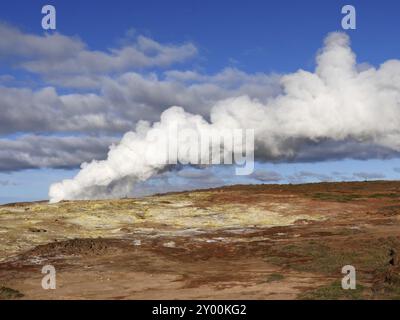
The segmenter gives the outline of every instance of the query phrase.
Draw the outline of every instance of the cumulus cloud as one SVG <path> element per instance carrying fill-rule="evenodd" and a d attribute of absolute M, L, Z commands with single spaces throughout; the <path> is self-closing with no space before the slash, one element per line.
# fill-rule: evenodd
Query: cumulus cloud
<path fill-rule="evenodd" d="M 44 137 L 51 135 L 78 135 L 86 141 L 91 137 L 104 137 L 103 143 L 106 144 L 133 128 L 139 120 L 156 121 L 162 112 L 174 105 L 184 105 L 188 111 L 208 117 L 212 106 L 219 100 L 244 94 L 264 101 L 272 95 L 277 95 L 280 89 L 277 75 L 255 74 L 248 74 L 236 69 L 225 69 L 213 75 L 203 75 L 193 71 L 186 72 L 196 74 L 196 80 L 178 76 L 185 71 L 169 70 L 162 72 L 141 72 L 146 68 L 168 66 L 185 61 L 195 56 L 198 50 L 191 44 L 175 45 L 158 43 L 153 40 L 139 36 L 124 42 L 120 48 L 105 52 L 91 51 L 85 43 L 76 37 L 70 37 L 55 33 L 40 36 L 26 33 L 7 25 L 0 24 L 0 53 L 3 63 L 28 71 L 26 78 L 16 78 L 8 74 L 0 75 L 0 135 L 3 145 L 3 155 L 0 159 L 0 170 L 19 170 L 43 165 L 53 167 L 70 167 L 72 163 L 79 164 L 89 160 L 84 145 L 75 139 L 74 162 L 68 157 L 58 157 L 56 161 L 39 160 L 34 150 L 39 150 L 15 140 L 14 135 L 26 134 L 38 141 L 45 141 Z M 42 76 L 45 86 L 30 83 L 29 72 L 37 73 Z M 101 159 L 106 155 L 106 148 L 104 152 L 92 153 L 92 158 Z M 54 145 L 53 153 L 63 154 L 62 146 Z M 61 87 L 68 88 L 68 93 L 60 94 Z M 98 57 L 102 57 L 108 61 L 97 62 Z M 31 154 L 30 160 L 24 159 Z"/>
<path fill-rule="evenodd" d="M 255 75 L 259 82 L 252 82 L 250 74 L 246 79 L 241 72 L 232 70 L 229 77 L 220 77 L 220 73 L 208 77 L 204 82 L 189 84 L 172 80 L 160 79 L 154 75 L 145 76 L 138 73 L 126 73 L 115 78 L 105 77 L 100 87 L 100 93 L 72 93 L 60 95 L 54 87 L 46 87 L 37 90 L 19 87 L 11 88 L 0 85 L 0 137 L 3 136 L 2 152 L 11 155 L 0 157 L 0 170 L 19 170 L 33 167 L 37 168 L 42 163 L 49 163 L 45 166 L 52 165 L 47 161 L 42 161 L 37 156 L 35 161 L 21 161 L 21 154 L 28 155 L 35 152 L 36 143 L 32 149 L 29 144 L 20 145 L 18 151 L 10 147 L 18 144 L 14 140 L 13 135 L 22 133 L 37 137 L 36 140 L 41 140 L 43 135 L 78 135 L 84 138 L 88 136 L 104 137 L 103 141 L 104 145 L 132 129 L 139 120 L 155 121 L 165 109 L 172 105 L 186 105 L 189 111 L 209 117 L 210 110 L 216 102 L 227 97 L 237 96 L 247 90 L 260 92 L 263 85 L 265 89 L 263 100 L 276 90 L 277 81 L 266 75 Z M 88 159 L 86 152 L 87 147 L 75 139 L 76 149 L 84 148 L 79 152 L 74 152 L 75 162 L 77 166 L 81 163 L 93 159 L 104 159 L 107 149 L 103 148 L 104 153 L 94 153 L 92 158 Z M 59 156 L 55 167 L 70 167 L 72 163 L 67 156 L 62 164 L 63 158 Z M 55 143 L 52 151 L 62 153 L 61 146 Z M 236 87 L 231 84 L 237 76 Z"/>
<path fill-rule="evenodd" d="M 16 139 L 0 139 L 0 171 L 16 171 L 25 169 L 44 168 L 78 168 L 82 162 L 91 160 L 95 158 L 100 159 L 105 158 L 110 145 L 118 140 L 114 138 L 104 137 L 49 137 L 29 135 L 25 135 Z"/>
<path fill-rule="evenodd" d="M 107 100 L 111 102 L 115 105 L 134 106 L 139 106 L 134 110 L 136 114 L 142 114 L 141 119 L 157 121 L 161 112 L 172 106 L 185 106 L 185 110 L 194 113 L 209 117 L 211 108 L 219 101 L 231 97 L 238 97 L 245 94 L 253 98 L 265 101 L 274 96 L 280 94 L 279 77 L 275 75 L 257 74 L 250 75 L 235 69 L 226 69 L 218 73 L 210 76 L 201 77 L 198 81 L 193 82 L 189 81 L 182 81 L 179 79 L 168 76 L 164 79 L 160 79 L 157 75 L 144 76 L 137 73 L 127 73 L 122 75 L 116 79 L 105 79 L 102 87 L 102 91 Z M 155 117 L 151 119 L 148 118 L 149 113 Z"/>
<path fill-rule="evenodd" d="M 350 48 L 348 36 L 342 33 L 332 33 L 326 38 L 324 48 L 318 53 L 315 73 L 302 70 L 281 77 L 280 82 L 283 92 L 279 95 L 263 101 L 245 95 L 219 101 L 212 107 L 208 121 L 201 116 L 186 112 L 181 108 L 173 107 L 163 112 L 160 121 L 151 126 L 147 124 L 139 127 L 138 131 L 127 133 L 118 145 L 111 149 L 106 160 L 87 163 L 76 177 L 51 186 L 49 195 L 52 201 L 67 199 L 85 199 L 101 197 L 117 197 L 126 192 L 137 182 L 146 180 L 157 174 L 164 166 L 151 164 L 142 154 L 151 154 L 156 158 L 160 157 L 161 143 L 150 139 L 155 130 L 166 130 L 173 124 L 197 130 L 248 128 L 255 130 L 255 149 L 257 157 L 264 160 L 296 159 L 308 149 L 311 154 L 315 148 L 321 155 L 321 145 L 337 145 L 342 157 L 359 157 L 358 150 L 368 153 L 364 148 L 368 146 L 374 149 L 398 154 L 400 150 L 400 61 L 396 60 L 387 61 L 378 68 L 358 68 L 355 55 Z M 341 150 L 341 146 L 350 146 L 359 145 L 359 148 Z M 191 74 L 192 80 L 196 80 L 195 74 Z"/>
<path fill-rule="evenodd" d="M 344 172 L 334 171 L 331 174 L 333 179 L 337 181 L 352 181 L 350 180 L 354 179 L 354 175 L 353 177 Z"/>
<path fill-rule="evenodd" d="M 273 171 L 257 170 L 251 174 L 251 178 L 252 178 L 258 181 L 265 182 L 278 182 L 283 180 L 284 179 L 282 175 L 278 173 Z"/>
<path fill-rule="evenodd" d="M 322 174 L 308 171 L 302 171 L 298 172 L 294 173 L 296 174 L 290 175 L 288 176 L 288 180 L 292 183 L 303 183 L 307 182 L 311 180 L 315 180 L 319 182 L 329 182 L 334 180 L 334 178 L 326 174 Z"/>
<path fill-rule="evenodd" d="M 15 186 L 18 185 L 14 182 L 7 180 L 0 180 L 0 186 Z"/>
<path fill-rule="evenodd" d="M 300 162 L 315 162 L 327 160 L 331 160 L 354 159 L 358 160 L 379 159 L 390 159 L 400 157 L 400 152 L 388 146 L 380 144 L 374 141 L 362 141 L 352 138 L 341 140 L 327 139 L 309 140 L 311 139 L 289 139 L 286 141 L 288 148 L 296 150 L 296 152 L 292 152 L 285 155 L 276 155 L 274 161 Z M 269 154 L 266 150 L 262 153 L 273 159 L 274 156 Z"/>
<path fill-rule="evenodd" d="M 29 133 L 80 132 L 93 133 L 97 134 L 103 132 L 121 133 L 132 127 L 132 120 L 124 118 L 121 113 L 118 117 L 118 112 L 107 100 L 95 94 L 74 94 L 58 95 L 57 91 L 52 87 L 46 87 L 35 91 L 27 88 L 12 88 L 0 86 L 0 108 L 2 113 L 0 119 L 0 134 Z M 109 116 L 114 113 L 114 117 Z"/>
<path fill-rule="evenodd" d="M 187 110 L 208 117 L 212 107 L 219 100 L 244 94 L 265 101 L 270 97 L 279 94 L 278 77 L 265 75 L 249 75 L 245 76 L 238 70 L 225 70 L 220 73 L 207 77 L 204 81 L 190 84 L 174 80 L 160 79 L 156 74 L 144 75 L 133 72 L 125 73 L 116 77 L 104 76 L 101 81 L 97 82 L 99 93 L 73 93 L 60 95 L 55 88 L 51 86 L 35 90 L 28 88 L 0 86 L 0 106 L 2 113 L 0 120 L 0 134 L 11 134 L 16 132 L 35 133 L 39 134 L 57 132 L 76 132 L 92 134 L 106 133 L 121 134 L 133 128 L 136 122 L 140 120 L 156 121 L 162 112 L 173 105 L 185 105 Z M 228 72 L 230 76 L 225 78 L 220 75 Z"/>
<path fill-rule="evenodd" d="M 177 175 L 180 177 L 188 179 L 208 179 L 213 177 L 212 171 L 211 173 L 210 171 L 203 169 L 204 170 L 198 169 L 187 169 L 179 171 Z"/>
<path fill-rule="evenodd" d="M 178 180 L 179 188 L 181 186 L 183 191 L 184 188 L 197 189 L 209 188 L 224 184 L 225 180 L 220 176 L 214 172 L 209 168 L 192 168 L 180 170 L 176 175 L 179 180 L 174 179 L 174 185 L 176 185 Z M 174 175 L 174 172 L 168 172 L 169 176 Z M 173 189 L 172 185 L 169 189 Z"/>
<path fill-rule="evenodd" d="M 190 190 L 214 188 L 226 184 L 226 181 L 215 175 L 212 171 L 207 168 L 202 170 L 190 168 L 191 169 L 184 169 L 175 174 L 175 171 L 166 171 L 148 180 L 138 183 L 132 193 L 126 195 L 139 196 L 143 196 L 160 193 L 186 191 Z"/>
<path fill-rule="evenodd" d="M 380 173 L 368 172 L 357 172 L 353 174 L 354 177 L 365 180 L 371 180 L 384 179 L 385 177 L 385 175 Z"/>
<path fill-rule="evenodd" d="M 91 74 L 115 72 L 132 69 L 155 67 L 164 67 L 190 58 L 197 54 L 197 48 L 191 43 L 179 45 L 161 44 L 149 38 L 140 35 L 136 38 L 134 43 L 118 48 L 112 48 L 107 52 L 90 50 L 86 44 L 77 38 L 65 36 L 58 33 L 41 35 L 26 34 L 15 28 L 1 23 L 0 28 L 0 55 L 11 60 L 19 57 L 18 66 L 28 71 L 44 75 L 53 74 Z"/>
<path fill-rule="evenodd" d="M 271 76 L 263 74 L 245 75 L 239 70 L 226 69 L 221 72 L 211 76 L 205 77 L 200 81 L 193 83 L 183 82 L 168 77 L 164 79 L 153 73 L 146 75 L 133 72 L 125 73 L 117 77 L 104 77 L 97 82 L 101 94 L 72 94 L 59 97 L 62 110 L 69 111 L 69 115 L 76 115 L 80 118 L 85 113 L 100 115 L 112 114 L 111 121 L 102 121 L 109 124 L 111 130 L 119 127 L 120 132 L 126 131 L 126 120 L 130 120 L 130 125 L 139 120 L 149 120 L 154 121 L 158 119 L 161 112 L 174 105 L 184 105 L 186 110 L 207 117 L 214 104 L 220 100 L 245 94 L 264 101 L 280 92 L 278 76 Z M 96 130 L 96 126 L 87 124 L 87 130 Z M 77 125 L 70 130 L 84 130 L 83 124 L 80 129 Z M 57 126 L 61 129 L 67 126 Z M 118 120 L 120 125 L 114 124 Z M 229 76 L 225 76 L 228 72 Z"/>
<path fill-rule="evenodd" d="M 248 74 L 235 69 L 226 69 L 213 75 L 203 75 L 193 71 L 163 70 L 158 67 L 168 67 L 185 62 L 195 57 L 199 50 L 191 43 L 177 44 L 163 44 L 139 35 L 126 38 L 118 47 L 103 51 L 92 50 L 81 39 L 56 33 L 40 35 L 25 33 L 18 29 L 6 24 L 0 24 L 0 55 L 3 65 L 19 68 L 23 76 L 16 77 L 8 74 L 0 74 L 0 135 L 3 145 L 3 155 L 0 159 L 0 170 L 19 170 L 43 165 L 53 167 L 70 167 L 72 163 L 78 164 L 89 160 L 84 145 L 79 143 L 79 139 L 75 139 L 74 162 L 68 157 L 57 157 L 57 161 L 40 160 L 34 148 L 15 140 L 14 135 L 26 134 L 38 141 L 45 141 L 45 137 L 51 135 L 78 135 L 86 141 L 92 137 L 104 137 L 103 144 L 108 143 L 133 128 L 139 120 L 156 121 L 164 110 L 174 105 L 184 105 L 188 111 L 208 117 L 212 106 L 219 100 L 244 94 L 264 100 L 273 94 L 279 94 L 278 75 Z M 196 74 L 196 81 L 178 75 L 185 72 Z M 62 146 L 54 145 L 53 153 L 63 154 Z M 106 151 L 93 154 L 93 158 L 100 159 L 106 155 Z M 37 81 L 35 74 L 41 76 L 42 82 Z M 66 87 L 67 93 L 59 94 Z M 18 151 L 14 148 L 19 145 Z"/>

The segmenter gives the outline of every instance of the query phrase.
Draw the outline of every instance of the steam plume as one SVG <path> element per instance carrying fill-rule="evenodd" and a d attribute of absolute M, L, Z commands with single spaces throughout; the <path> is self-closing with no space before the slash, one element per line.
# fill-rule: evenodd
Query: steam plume
<path fill-rule="evenodd" d="M 54 184 L 50 187 L 49 195 L 52 202 L 74 199 L 92 199 L 106 197 L 119 197 L 127 194 L 136 182 L 148 179 L 164 169 L 164 165 L 155 165 L 156 161 L 149 161 L 145 154 L 155 158 L 160 157 L 161 142 L 151 138 L 154 130 L 166 131 L 173 124 L 198 131 L 242 128 L 254 129 L 256 156 L 262 161 L 307 158 L 309 152 L 331 152 L 323 146 L 352 146 L 345 152 L 341 151 L 342 157 L 358 157 L 360 152 L 366 152 L 363 148 L 355 148 L 354 145 L 363 146 L 396 152 L 400 152 L 400 60 L 388 60 L 378 68 L 360 68 L 350 47 L 348 36 L 342 33 L 330 33 L 325 40 L 325 45 L 316 58 L 317 65 L 314 73 L 302 70 L 283 76 L 281 82 L 283 93 L 264 104 L 246 96 L 219 101 L 212 109 L 209 122 L 200 116 L 188 113 L 179 107 L 171 107 L 162 114 L 160 121 L 151 125 L 145 122 L 139 122 L 135 132 L 127 132 L 119 144 L 111 147 L 107 160 L 82 164 L 81 170 L 74 179 Z"/>

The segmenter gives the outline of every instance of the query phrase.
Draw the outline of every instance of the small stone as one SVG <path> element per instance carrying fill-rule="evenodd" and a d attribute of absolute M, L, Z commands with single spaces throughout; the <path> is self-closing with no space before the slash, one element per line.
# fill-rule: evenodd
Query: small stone
<path fill-rule="evenodd" d="M 176 246 L 175 242 L 173 241 L 169 241 L 171 242 L 167 242 L 163 244 L 164 247 L 171 248 L 175 248 Z"/>
<path fill-rule="evenodd" d="M 32 227 L 30 228 L 29 229 L 30 232 L 39 233 L 44 233 L 48 231 L 45 229 L 43 229 L 35 228 Z"/>

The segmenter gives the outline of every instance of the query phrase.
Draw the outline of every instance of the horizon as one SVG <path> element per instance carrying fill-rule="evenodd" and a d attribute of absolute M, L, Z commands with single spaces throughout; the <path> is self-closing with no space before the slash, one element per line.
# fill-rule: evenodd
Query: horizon
<path fill-rule="evenodd" d="M 375 183 L 396 182 L 400 183 L 400 179 L 392 180 L 384 179 L 386 180 L 363 180 L 341 181 L 329 181 L 307 182 L 303 182 L 293 183 L 289 182 L 285 183 L 264 183 L 240 184 L 227 184 L 208 188 L 204 187 L 202 188 L 190 189 L 171 191 L 167 191 L 163 193 L 152 193 L 147 195 L 135 196 L 131 196 L 119 198 L 109 198 L 82 200 L 63 200 L 58 203 L 84 202 L 92 202 L 111 201 L 128 200 L 141 199 L 149 197 L 159 197 L 171 195 L 189 193 L 194 192 L 213 191 L 221 189 L 226 189 L 238 187 L 268 186 L 268 187 L 291 186 L 302 186 L 324 184 L 344 184 L 367 183 Z M 33 204 L 37 203 L 39 204 L 44 203 L 51 204 L 48 199 L 38 199 L 40 200 L 14 202 L 0 203 L 0 205 L 5 207 L 10 206 L 24 204 Z"/>

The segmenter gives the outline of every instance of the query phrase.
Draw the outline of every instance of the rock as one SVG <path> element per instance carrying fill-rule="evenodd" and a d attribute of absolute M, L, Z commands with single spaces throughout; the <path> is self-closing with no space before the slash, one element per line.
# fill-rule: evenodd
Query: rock
<path fill-rule="evenodd" d="M 45 229 L 43 229 L 31 227 L 30 229 L 29 227 L 29 231 L 31 232 L 38 233 L 45 233 L 48 231 Z"/>
<path fill-rule="evenodd" d="M 169 248 L 174 248 L 176 247 L 176 243 L 174 241 L 170 241 L 162 244 L 164 245 L 162 246 Z"/>

